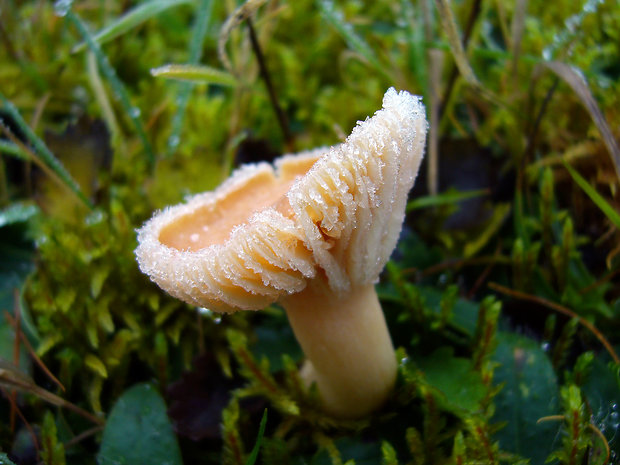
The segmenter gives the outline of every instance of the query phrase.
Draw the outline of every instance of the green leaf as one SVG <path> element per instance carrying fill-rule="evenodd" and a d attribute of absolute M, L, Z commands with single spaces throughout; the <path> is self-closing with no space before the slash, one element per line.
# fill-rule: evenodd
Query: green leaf
<path fill-rule="evenodd" d="M 0 228 L 3 226 L 26 221 L 38 213 L 39 213 L 39 209 L 35 204 L 21 203 L 15 203 L 0 211 Z"/>
<path fill-rule="evenodd" d="M 382 463 L 385 465 L 398 465 L 398 460 L 396 451 L 390 443 L 384 440 L 381 445 L 382 457 L 383 455 Z"/>
<path fill-rule="evenodd" d="M 39 334 L 33 322 L 27 307 L 23 301 L 22 290 L 27 277 L 34 269 L 32 244 L 25 237 L 27 233 L 24 223 L 13 223 L 0 228 L 0 325 L 5 321 L 3 311 L 8 311 L 13 315 L 13 310 L 19 305 L 21 326 L 32 342 L 38 342 Z M 18 214 L 10 214 L 14 219 L 23 215 L 27 216 L 29 212 L 22 212 Z"/>
<path fill-rule="evenodd" d="M 245 465 L 254 465 L 258 456 L 266 425 L 267 421 L 267 409 L 265 409 L 260 423 L 257 438 L 254 446 L 252 450 L 245 463 Z"/>
<path fill-rule="evenodd" d="M 451 317 L 449 323 L 453 326 L 466 333 L 473 336 L 477 326 L 479 304 L 475 302 L 459 297 L 456 301 L 452 310 Z M 417 286 L 419 292 L 427 306 L 434 312 L 439 314 L 441 310 L 441 305 L 443 294 L 439 289 L 428 286 Z"/>
<path fill-rule="evenodd" d="M 14 122 L 32 145 L 40 158 L 44 166 L 48 167 L 59 179 L 68 188 L 89 208 L 92 208 L 92 204 L 86 197 L 77 183 L 59 160 L 53 154 L 45 144 L 43 140 L 39 138 L 25 121 L 13 103 L 6 99 L 4 95 L 0 92 L 0 100 L 4 106 L 4 110 L 9 114 Z"/>
<path fill-rule="evenodd" d="M 499 230 L 510 213 L 511 207 L 507 202 L 506 204 L 497 204 L 494 209 L 492 216 L 487 223 L 487 225 L 478 238 L 466 244 L 463 252 L 465 257 L 471 257 L 480 251 Z"/>
<path fill-rule="evenodd" d="M 15 465 L 15 463 L 11 461 L 5 453 L 0 453 L 0 465 Z"/>
<path fill-rule="evenodd" d="M 138 5 L 117 19 L 97 33 L 93 35 L 93 40 L 100 44 L 110 41 L 134 28 L 162 12 L 170 8 L 186 4 L 192 4 L 194 0 L 152 0 Z M 88 47 L 87 42 L 82 42 L 75 46 L 72 52 L 75 53 L 82 51 Z"/>
<path fill-rule="evenodd" d="M 204 65 L 178 64 L 170 64 L 156 68 L 151 69 L 151 74 L 156 77 L 162 77 L 182 81 L 187 81 L 196 83 L 213 84 L 228 86 L 235 86 L 238 84 L 236 78 L 231 74 L 225 71 Z"/>
<path fill-rule="evenodd" d="M 182 460 L 179 446 L 166 411 L 166 406 L 161 396 L 151 384 L 139 384 L 126 391 L 119 399 L 113 408 L 107 421 L 97 459 L 98 465 L 114 465 L 123 463 L 135 465 L 182 465 Z"/>
<path fill-rule="evenodd" d="M 76 289 L 72 287 L 66 287 L 59 290 L 57 294 L 55 299 L 55 303 L 60 310 L 64 313 L 68 312 L 75 301 L 78 293 Z"/>
<path fill-rule="evenodd" d="M 569 164 L 564 161 L 564 165 L 567 170 L 573 179 L 598 207 L 617 228 L 620 229 L 620 214 L 576 171 Z"/>
<path fill-rule="evenodd" d="M 109 268 L 105 267 L 104 268 L 100 268 L 93 271 L 90 283 L 91 287 L 91 296 L 96 299 L 100 293 L 104 283 L 108 276 L 109 276 L 110 272 Z"/>
<path fill-rule="evenodd" d="M 42 453 L 41 457 L 44 463 L 52 465 L 66 465 L 64 444 L 58 440 L 56 424 L 52 414 L 48 410 L 44 417 L 41 434 L 42 438 Z"/>
<path fill-rule="evenodd" d="M 14 157 L 24 161 L 29 161 L 31 158 L 28 152 L 23 149 L 14 143 L 10 142 L 0 139 L 0 152 Z"/>
<path fill-rule="evenodd" d="M 454 356 L 451 348 L 443 347 L 435 351 L 430 357 L 418 361 L 418 366 L 423 373 L 428 384 L 433 388 L 439 403 L 443 408 L 459 416 L 479 410 L 481 402 L 486 394 L 486 388 L 483 383 L 480 374 L 475 371 L 471 360 Z"/>
<path fill-rule="evenodd" d="M 105 364 L 96 356 L 92 354 L 87 354 L 84 359 L 86 366 L 103 378 L 106 378 L 108 374 Z"/>
<path fill-rule="evenodd" d="M 464 436 L 462 431 L 458 431 L 454 438 L 453 455 L 454 463 L 464 463 L 464 457 L 466 453 L 466 448 Z"/>
<path fill-rule="evenodd" d="M 552 449 L 558 428 L 558 424 L 548 423 L 536 424 L 539 418 L 557 413 L 559 396 L 556 378 L 551 362 L 545 353 L 535 341 L 516 334 L 508 333 L 499 333 L 497 338 L 499 343 L 492 360 L 499 364 L 494 373 L 494 384 L 504 387 L 494 399 L 496 410 L 492 423 L 505 423 L 504 427 L 496 433 L 494 439 L 499 441 L 501 449 L 530 458 L 533 465 L 543 464 Z"/>

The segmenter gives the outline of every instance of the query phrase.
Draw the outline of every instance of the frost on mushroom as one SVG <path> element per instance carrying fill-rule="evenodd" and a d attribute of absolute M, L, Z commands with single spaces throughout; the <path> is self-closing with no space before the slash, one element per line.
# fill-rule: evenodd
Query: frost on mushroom
<path fill-rule="evenodd" d="M 303 234 L 288 215 L 290 208 L 285 200 L 285 195 L 295 179 L 306 172 L 324 151 L 319 149 L 290 157 L 283 157 L 275 170 L 267 163 L 243 166 L 215 191 L 195 195 L 182 204 L 168 208 L 156 215 L 139 230 L 136 253 L 141 270 L 170 294 L 189 303 L 216 311 L 233 312 L 237 310 L 260 309 L 274 302 L 283 294 L 302 290 L 306 284 L 306 279 L 314 277 L 316 272 L 310 252 L 303 245 Z"/>
<path fill-rule="evenodd" d="M 331 148 L 282 157 L 275 162 L 275 168 L 265 163 L 242 167 L 215 191 L 194 196 L 185 203 L 165 210 L 154 216 L 139 232 L 139 245 L 136 252 L 141 269 L 170 294 L 192 304 L 224 312 L 260 308 L 277 301 L 283 305 L 308 361 L 301 373 L 310 384 L 316 382 L 324 409 L 335 416 L 353 418 L 367 414 L 382 404 L 392 388 L 396 377 L 396 365 L 391 340 L 374 288 L 374 284 L 394 248 L 401 229 L 408 194 L 414 182 L 423 154 L 427 122 L 419 98 L 389 88 L 383 99 L 383 108 L 372 117 L 358 124 L 344 143 Z"/>
<path fill-rule="evenodd" d="M 331 288 L 344 292 L 354 285 L 370 284 L 376 281 L 395 246 L 402 226 L 408 194 L 413 185 L 422 158 L 427 124 L 424 108 L 418 98 L 404 92 L 398 93 L 391 87 L 383 98 L 383 109 L 356 127 L 345 143 L 331 149 L 328 155 L 319 160 L 306 175 L 297 182 L 288 193 L 288 198 L 299 225 L 303 228 L 306 244 L 312 251 L 316 264 L 326 272 Z"/>

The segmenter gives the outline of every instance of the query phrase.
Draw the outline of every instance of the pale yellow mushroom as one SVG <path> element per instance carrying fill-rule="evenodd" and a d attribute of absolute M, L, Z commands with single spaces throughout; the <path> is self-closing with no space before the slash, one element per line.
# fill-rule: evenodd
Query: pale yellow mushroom
<path fill-rule="evenodd" d="M 282 157 L 275 162 L 275 168 L 265 163 L 242 167 L 215 191 L 196 195 L 184 203 L 158 213 L 139 230 L 136 253 L 141 270 L 171 295 L 198 306 L 221 312 L 259 309 L 277 301 L 284 307 L 295 334 L 308 360 L 301 372 L 308 384 L 315 382 L 325 411 L 340 418 L 359 418 L 378 408 L 387 398 L 395 382 L 397 366 L 392 343 L 374 286 L 397 241 L 402 225 L 408 193 L 413 185 L 423 154 L 427 126 L 424 108 L 419 98 L 390 88 L 383 98 L 383 108 L 372 117 L 358 124 L 344 143 L 331 148 Z"/>

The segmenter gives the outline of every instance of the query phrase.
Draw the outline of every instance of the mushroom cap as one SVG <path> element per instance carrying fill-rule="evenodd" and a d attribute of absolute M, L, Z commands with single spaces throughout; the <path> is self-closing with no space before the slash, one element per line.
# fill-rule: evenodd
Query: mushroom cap
<path fill-rule="evenodd" d="M 139 230 L 136 253 L 141 270 L 170 294 L 189 303 L 216 311 L 229 312 L 241 309 L 261 309 L 288 294 L 302 291 L 310 279 L 324 275 L 330 287 L 337 292 L 347 292 L 351 287 L 375 282 L 396 244 L 402 225 L 408 193 L 413 185 L 423 154 L 427 126 L 424 108 L 418 97 L 391 88 L 385 94 L 382 109 L 356 126 L 345 142 L 336 146 L 281 157 L 274 162 L 275 167 L 265 163 L 242 166 L 216 190 L 192 196 L 185 203 L 160 211 Z"/>
<path fill-rule="evenodd" d="M 171 295 L 191 304 L 222 312 L 260 309 L 276 301 L 282 294 L 301 291 L 306 286 L 306 279 L 314 277 L 316 270 L 310 253 L 303 245 L 302 233 L 292 220 L 281 212 L 290 209 L 282 200 L 297 176 L 305 173 L 326 149 L 316 150 L 279 158 L 276 169 L 267 163 L 244 165 L 214 191 L 194 195 L 181 204 L 167 208 L 153 216 L 138 232 L 138 246 L 135 252 L 141 270 Z"/>

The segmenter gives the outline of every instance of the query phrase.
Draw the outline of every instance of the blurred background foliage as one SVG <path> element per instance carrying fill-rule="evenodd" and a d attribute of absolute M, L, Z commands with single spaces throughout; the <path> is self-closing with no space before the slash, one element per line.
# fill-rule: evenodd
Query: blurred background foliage
<path fill-rule="evenodd" d="M 66 463 L 387 464 L 597 464 L 620 463 L 620 285 L 620 148 L 620 3 L 616 0 L 555 1 L 411 0 L 392 1 L 254 0 L 41 1 L 2 1 L 0 15 L 0 463 L 61 465 Z M 431 125 L 426 154 L 410 203 L 401 240 L 378 287 L 400 363 L 397 389 L 386 406 L 370 418 L 354 422 L 334 421 L 318 411 L 315 396 L 302 390 L 296 369 L 303 356 L 279 307 L 248 315 L 218 316 L 205 309 L 190 308 L 164 294 L 139 272 L 134 258 L 135 230 L 156 210 L 218 185 L 236 165 L 342 141 L 356 122 L 379 109 L 383 93 L 391 85 L 423 96 Z"/>

